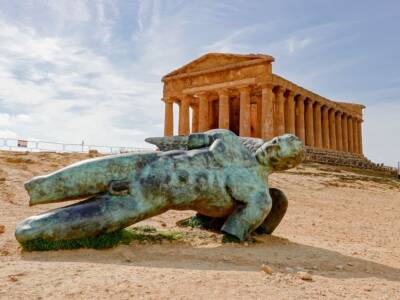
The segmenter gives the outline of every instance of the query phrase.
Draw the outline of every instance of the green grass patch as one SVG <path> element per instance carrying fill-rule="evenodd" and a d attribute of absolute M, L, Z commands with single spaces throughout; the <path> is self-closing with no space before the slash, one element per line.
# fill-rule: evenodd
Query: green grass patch
<path fill-rule="evenodd" d="M 198 228 L 203 228 L 204 226 L 204 222 L 195 216 L 182 220 L 178 221 L 176 224 L 179 226 L 183 227 Z"/>
<path fill-rule="evenodd" d="M 155 228 L 150 226 L 140 226 L 129 229 L 123 229 L 108 233 L 92 237 L 68 240 L 60 240 L 56 241 L 40 239 L 32 240 L 27 242 L 21 243 L 22 248 L 28 251 L 45 251 L 86 248 L 97 249 L 106 249 L 115 247 L 121 244 L 129 244 L 133 241 L 137 241 L 140 243 L 161 243 L 164 241 L 173 241 L 183 239 L 183 234 L 178 232 L 170 231 L 159 231 Z"/>

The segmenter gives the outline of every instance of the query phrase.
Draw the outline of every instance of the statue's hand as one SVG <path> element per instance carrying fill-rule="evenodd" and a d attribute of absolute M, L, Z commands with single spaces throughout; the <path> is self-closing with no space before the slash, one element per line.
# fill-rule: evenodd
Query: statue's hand
<path fill-rule="evenodd" d="M 222 241 L 224 243 L 240 243 L 240 239 L 237 238 L 237 237 L 227 233 L 226 232 L 223 236 Z"/>

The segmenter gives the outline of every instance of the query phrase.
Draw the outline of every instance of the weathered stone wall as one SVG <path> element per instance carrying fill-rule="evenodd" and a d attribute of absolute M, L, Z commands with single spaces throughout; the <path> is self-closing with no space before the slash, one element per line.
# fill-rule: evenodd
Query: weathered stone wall
<path fill-rule="evenodd" d="M 343 166 L 347 166 L 366 169 L 373 169 L 395 174 L 397 173 L 397 170 L 394 168 L 374 163 L 363 155 L 352 153 L 339 151 L 320 149 L 306 147 L 306 161 L 315 162 L 333 165 Z"/>

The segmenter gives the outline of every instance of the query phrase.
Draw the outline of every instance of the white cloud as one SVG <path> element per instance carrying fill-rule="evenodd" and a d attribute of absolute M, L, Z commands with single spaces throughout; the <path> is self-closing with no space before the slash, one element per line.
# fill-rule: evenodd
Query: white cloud
<path fill-rule="evenodd" d="M 3 134 L 13 132 L 21 137 L 28 138 L 34 136 L 52 140 L 76 141 L 87 139 L 93 143 L 106 143 L 130 145 L 143 144 L 144 137 L 153 131 L 148 122 L 154 122 L 156 114 L 162 115 L 163 107 L 159 104 L 160 94 L 160 83 L 144 82 L 137 76 L 122 75 L 107 58 L 71 41 L 58 38 L 42 37 L 30 28 L 18 27 L 10 24 L 0 23 L 0 79 L 2 84 L 0 88 L 0 107 L 16 114 L 4 113 L 0 114 L 0 127 L 9 127 Z M 130 119 L 133 130 L 128 131 L 124 129 L 123 119 Z M 35 125 L 30 127 L 24 126 L 27 121 Z"/>
<path fill-rule="evenodd" d="M 259 24 L 255 24 L 257 25 L 252 25 L 243 27 L 235 30 L 222 39 L 204 47 L 204 50 L 208 52 L 222 52 L 235 53 L 246 52 L 250 51 L 249 46 L 241 40 L 248 35 L 253 34 L 262 28 L 263 26 Z"/>
<path fill-rule="evenodd" d="M 16 138 L 19 136 L 16 133 L 8 129 L 0 129 L 0 138 L 6 138 L 4 139 L 11 138 Z M 3 142 L 2 144 L 1 142 L 0 147 L 3 146 Z"/>
<path fill-rule="evenodd" d="M 399 115 L 400 107 L 400 102 L 380 102 L 380 103 L 369 105 L 365 111 L 364 119 L 363 132 L 364 151 L 368 158 L 375 162 L 384 162 L 389 165 L 393 166 L 397 166 L 397 162 L 400 161 L 400 140 L 397 135 L 400 131 Z"/>
<path fill-rule="evenodd" d="M 83 139 L 88 143 L 139 146 L 145 145 L 143 139 L 147 136 L 162 134 L 163 124 L 162 85 L 159 77 L 207 51 L 254 53 L 259 52 L 270 54 L 275 57 L 274 71 L 303 86 L 317 92 L 332 85 L 333 95 L 347 99 L 367 99 L 371 102 L 382 99 L 379 105 L 368 105 L 366 112 L 364 136 L 366 154 L 374 160 L 393 164 L 397 159 L 398 141 L 391 136 L 398 131 L 396 111 L 400 108 L 395 102 L 399 77 L 394 76 L 381 86 L 359 87 L 354 90 L 336 87 L 340 81 L 336 79 L 338 71 L 349 74 L 359 66 L 368 62 L 370 57 L 354 50 L 355 31 L 347 30 L 356 23 L 343 19 L 325 24 L 306 15 L 295 18 L 288 13 L 277 13 L 267 20 L 261 12 L 250 11 L 252 7 L 263 7 L 247 1 L 165 1 L 161 0 L 119 1 L 106 0 L 90 1 L 69 0 L 33 1 L 25 0 L 23 6 L 16 1 L 6 5 L 2 4 L 0 15 L 0 136 L 79 142 Z M 249 16 L 258 15 L 258 18 L 240 18 L 239 14 Z M 388 73 L 378 69 L 374 74 L 381 76 Z"/>
<path fill-rule="evenodd" d="M 53 12 L 55 14 L 59 16 L 62 15 L 68 15 L 69 20 L 72 21 L 86 22 L 90 20 L 91 14 L 87 5 L 85 1 L 77 0 L 69 0 L 65 1 L 55 0 L 46 1 L 47 5 Z"/>
<path fill-rule="evenodd" d="M 308 37 L 307 38 L 301 39 L 290 38 L 287 40 L 287 44 L 288 50 L 290 54 L 293 54 L 300 50 L 307 48 L 310 44 L 311 46 L 312 39 Z"/>
<path fill-rule="evenodd" d="M 134 33 L 132 38 L 135 44 L 136 51 L 140 54 L 135 59 L 136 70 L 139 72 L 139 67 L 146 71 L 146 75 L 152 76 L 158 80 L 173 68 L 178 66 L 183 63 L 182 58 L 188 55 L 189 49 L 187 48 L 188 42 L 186 41 L 188 37 L 185 30 L 188 24 L 188 20 L 180 14 L 173 12 L 169 14 L 165 13 L 167 6 L 167 2 L 154 0 L 141 0 L 139 4 L 137 19 L 138 28 Z"/>

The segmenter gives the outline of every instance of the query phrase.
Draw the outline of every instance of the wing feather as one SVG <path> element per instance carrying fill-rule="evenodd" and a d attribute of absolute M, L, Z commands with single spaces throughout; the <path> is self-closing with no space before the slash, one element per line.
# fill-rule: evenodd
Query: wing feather
<path fill-rule="evenodd" d="M 188 136 L 178 135 L 180 136 L 153 137 L 147 138 L 144 140 L 149 143 L 157 146 L 160 151 L 181 150 L 188 150 Z M 248 148 L 251 153 L 255 153 L 258 148 L 264 143 L 264 140 L 259 138 L 239 137 L 242 143 Z"/>

